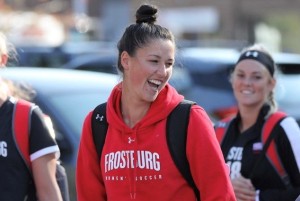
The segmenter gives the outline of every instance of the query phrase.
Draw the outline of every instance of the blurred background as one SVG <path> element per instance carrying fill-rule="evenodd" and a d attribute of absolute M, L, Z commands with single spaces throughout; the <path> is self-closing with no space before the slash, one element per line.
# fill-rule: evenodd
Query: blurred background
<path fill-rule="evenodd" d="M 6 35 L 11 45 L 11 57 L 7 68 L 0 72 L 2 77 L 12 80 L 19 87 L 24 90 L 34 91 L 34 97 L 30 100 L 39 105 L 43 112 L 51 118 L 56 135 L 56 139 L 60 148 L 62 164 L 66 167 L 69 181 L 71 201 L 76 201 L 75 172 L 78 146 L 83 122 L 87 113 L 101 103 L 106 101 L 112 88 L 120 79 L 116 71 L 117 59 L 116 45 L 127 26 L 135 22 L 135 12 L 141 3 L 153 3 L 159 7 L 158 23 L 170 29 L 176 37 L 178 49 L 172 77 L 169 82 L 187 99 L 195 101 L 206 110 L 213 122 L 236 113 L 236 103 L 228 77 L 236 62 L 241 49 L 255 43 L 262 43 L 270 50 L 279 69 L 275 95 L 280 109 L 292 116 L 300 123 L 300 86 L 300 72 L 300 0 L 173 0 L 155 1 L 125 0 L 0 0 L 0 31 Z"/>
<path fill-rule="evenodd" d="M 239 46 L 255 42 L 263 42 L 270 48 L 275 51 L 300 52 L 299 38 L 300 32 L 300 1 L 298 0 L 218 0 L 175 0 L 153 1 L 127 0 L 0 0 L 0 30 L 6 33 L 12 41 L 17 44 L 28 45 L 47 45 L 56 46 L 66 42 L 91 41 L 99 40 L 104 41 L 115 41 L 119 39 L 121 34 L 126 26 L 134 21 L 134 15 L 137 7 L 144 2 L 154 3 L 161 9 L 159 13 L 159 22 L 172 30 L 179 41 L 185 42 L 184 45 L 189 45 L 188 42 L 193 41 L 192 44 L 206 45 Z"/>

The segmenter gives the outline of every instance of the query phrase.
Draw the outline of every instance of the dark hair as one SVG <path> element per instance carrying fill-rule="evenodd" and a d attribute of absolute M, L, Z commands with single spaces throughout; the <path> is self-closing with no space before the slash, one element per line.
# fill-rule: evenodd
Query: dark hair
<path fill-rule="evenodd" d="M 118 52 L 119 50 L 118 59 L 118 70 L 123 73 L 123 68 L 121 64 L 120 58 L 123 51 L 126 51 L 130 56 L 134 56 L 137 48 L 142 48 L 153 39 L 159 39 L 170 40 L 175 44 L 174 36 L 168 29 L 159 25 L 155 24 L 157 18 L 157 14 L 158 10 L 156 6 L 144 4 L 140 6 L 136 13 L 136 23 L 131 25 L 127 27 L 123 35 L 118 43 Z"/>

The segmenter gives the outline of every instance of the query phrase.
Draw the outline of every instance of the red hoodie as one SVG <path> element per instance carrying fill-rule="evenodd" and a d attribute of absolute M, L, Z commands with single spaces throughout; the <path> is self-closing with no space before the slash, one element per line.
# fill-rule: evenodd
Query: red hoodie
<path fill-rule="evenodd" d="M 168 85 L 161 91 L 157 98 L 152 104 L 144 118 L 137 124 L 133 128 L 129 128 L 123 121 L 120 110 L 121 92 L 121 83 L 114 88 L 109 98 L 107 106 L 107 120 L 109 124 L 106 139 L 101 158 L 101 163 L 99 163 L 91 132 L 91 113 L 88 114 L 84 123 L 78 156 L 76 175 L 77 195 L 79 201 L 102 201 L 106 200 L 117 201 L 137 200 L 140 201 L 192 201 L 196 199 L 194 192 L 189 186 L 176 167 L 169 152 L 166 139 L 166 120 L 171 111 L 183 100 L 183 96 L 179 95 L 174 88 Z M 186 151 L 194 181 L 200 190 L 201 201 L 234 201 L 235 198 L 229 177 L 229 173 L 224 161 L 220 147 L 216 139 L 212 124 L 204 110 L 196 104 L 191 109 L 188 131 L 187 146 Z"/>

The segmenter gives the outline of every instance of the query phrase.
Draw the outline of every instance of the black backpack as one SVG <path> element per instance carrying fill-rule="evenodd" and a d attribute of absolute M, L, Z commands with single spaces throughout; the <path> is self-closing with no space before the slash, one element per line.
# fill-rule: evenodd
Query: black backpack
<path fill-rule="evenodd" d="M 198 201 L 200 201 L 199 191 L 195 184 L 190 171 L 189 164 L 187 159 L 185 149 L 186 151 L 187 126 L 188 128 L 190 110 L 191 106 L 196 103 L 188 100 L 183 100 L 171 113 L 168 117 L 166 129 L 167 129 L 167 141 L 170 152 L 174 162 L 182 175 L 193 189 L 196 195 Z M 93 138 L 99 160 L 100 160 L 104 143 L 105 141 L 108 125 L 106 117 L 106 103 L 102 103 L 95 108 L 92 114 L 92 128 Z"/>
<path fill-rule="evenodd" d="M 32 176 L 31 164 L 29 152 L 29 138 L 30 124 L 31 112 L 35 105 L 27 101 L 19 99 L 15 104 L 14 107 L 13 121 L 12 122 L 13 134 L 16 144 L 17 148 L 27 167 Z M 65 168 L 60 164 L 60 161 L 57 161 L 56 168 L 56 179 L 62 195 L 63 201 L 69 201 L 69 192 L 67 176 Z M 33 187 L 29 188 L 30 190 L 27 200 L 36 200 L 35 191 L 35 187 L 33 181 L 31 181 L 30 184 Z"/>

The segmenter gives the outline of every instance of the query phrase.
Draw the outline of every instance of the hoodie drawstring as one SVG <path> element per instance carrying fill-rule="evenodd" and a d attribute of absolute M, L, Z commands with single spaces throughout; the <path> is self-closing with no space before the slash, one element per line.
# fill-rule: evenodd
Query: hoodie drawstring
<path fill-rule="evenodd" d="M 134 162 L 133 177 L 133 192 L 132 194 L 133 198 L 131 199 L 136 199 L 136 190 L 137 174 L 137 167 L 138 163 L 137 156 L 137 147 L 138 143 L 137 138 L 137 130 L 139 129 L 135 129 L 134 134 L 134 140 L 135 138 L 134 145 Z"/>
<path fill-rule="evenodd" d="M 127 174 L 128 178 L 130 195 L 130 199 L 136 199 L 136 187 L 137 169 L 137 137 L 136 132 L 137 134 L 137 129 L 135 129 L 132 137 L 131 137 L 127 135 L 123 132 L 124 140 L 126 144 L 126 150 L 132 150 L 133 148 L 133 166 L 132 168 L 130 163 L 127 169 Z M 132 145 L 133 143 L 133 147 Z M 132 169 L 133 168 L 133 171 Z"/>

